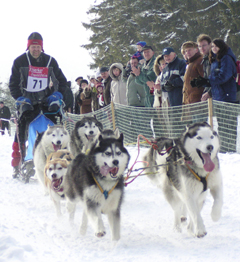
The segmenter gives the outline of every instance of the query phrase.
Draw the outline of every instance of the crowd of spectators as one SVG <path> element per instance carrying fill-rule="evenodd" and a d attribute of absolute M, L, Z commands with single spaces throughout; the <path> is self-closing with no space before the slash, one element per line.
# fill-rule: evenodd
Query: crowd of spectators
<path fill-rule="evenodd" d="M 239 103 L 237 83 L 240 79 L 238 76 L 240 69 L 239 62 L 229 46 L 221 39 L 216 39 L 212 40 L 211 37 L 205 34 L 200 34 L 195 41 L 188 41 L 182 44 L 180 49 L 183 59 L 180 58 L 175 50 L 171 47 L 167 46 L 163 49 L 161 54 L 156 55 L 153 48 L 144 41 L 136 42 L 137 52 L 132 55 L 128 63 L 124 65 L 118 61 L 109 66 L 101 67 L 97 73 L 88 80 L 79 77 L 75 80 L 79 86 L 79 90 L 75 94 L 75 114 L 86 113 L 97 110 L 107 105 L 111 102 L 138 107 L 169 107 L 190 104 L 206 100 L 211 97 L 215 100 L 220 101 L 234 103 Z"/>

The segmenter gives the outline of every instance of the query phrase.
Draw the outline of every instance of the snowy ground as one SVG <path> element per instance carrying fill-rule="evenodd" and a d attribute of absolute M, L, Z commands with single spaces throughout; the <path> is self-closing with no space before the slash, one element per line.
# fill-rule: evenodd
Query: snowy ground
<path fill-rule="evenodd" d="M 6 135 L 0 137 L 1 150 L 0 155 L 1 166 L 0 179 L 0 261 L 54 262 L 101 261 L 107 262 L 112 261 L 137 262 L 159 261 L 163 262 L 168 261 L 203 261 L 207 262 L 218 261 L 239 261 L 240 253 L 240 192 L 239 187 L 240 177 L 239 173 L 240 165 L 240 154 L 219 154 L 223 176 L 224 188 L 224 205 L 221 219 L 216 223 L 212 221 L 210 216 L 212 201 L 210 193 L 203 209 L 202 214 L 208 234 L 202 240 L 188 235 L 185 229 L 180 233 L 172 231 L 173 219 L 173 213 L 163 196 L 161 190 L 152 185 L 146 176 L 140 177 L 126 187 L 124 202 L 122 206 L 121 239 L 116 243 L 111 242 L 109 229 L 106 218 L 104 218 L 107 234 L 103 239 L 97 239 L 90 226 L 85 237 L 79 236 L 78 229 L 80 224 L 82 211 L 81 206 L 77 209 L 74 226 L 70 227 L 64 201 L 62 204 L 63 216 L 58 220 L 53 205 L 48 196 L 44 196 L 40 186 L 37 181 L 33 181 L 29 184 L 24 184 L 18 180 L 12 179 L 11 156 L 11 147 L 13 138 Z M 137 149 L 132 147 L 129 151 L 133 162 L 137 154 Z M 141 154 L 145 153 L 143 148 Z"/>

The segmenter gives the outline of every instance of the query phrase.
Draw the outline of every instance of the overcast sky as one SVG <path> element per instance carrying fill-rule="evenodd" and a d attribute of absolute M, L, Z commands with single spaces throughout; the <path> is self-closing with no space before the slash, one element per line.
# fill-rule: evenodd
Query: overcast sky
<path fill-rule="evenodd" d="M 79 46 L 87 43 L 90 35 L 90 31 L 86 31 L 80 22 L 90 22 L 86 12 L 96 0 L 68 0 L 64 1 L 54 0 L 43 0 L 39 1 L 25 0 L 0 0 L 0 33 L 1 37 L 0 42 L 0 81 L 7 81 L 11 73 L 11 69 L 14 59 L 26 51 L 28 36 L 33 32 L 39 32 L 43 38 L 43 46 L 45 53 L 54 57 L 68 80 L 75 81 L 76 77 L 81 76 L 86 77 L 96 72 L 90 70 L 89 65 L 92 60 L 87 50 Z M 101 2 L 98 0 L 97 3 Z"/>

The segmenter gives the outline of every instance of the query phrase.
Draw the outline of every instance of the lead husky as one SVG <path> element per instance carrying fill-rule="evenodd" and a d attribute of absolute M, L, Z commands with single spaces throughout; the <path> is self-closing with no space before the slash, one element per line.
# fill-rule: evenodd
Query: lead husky
<path fill-rule="evenodd" d="M 221 173 L 219 167 L 218 153 L 219 149 L 219 138 L 217 134 L 206 122 L 202 123 L 196 123 L 186 128 L 181 138 L 175 140 L 164 138 L 160 138 L 156 140 L 157 150 L 151 148 L 145 156 L 145 160 L 149 162 L 153 172 L 157 171 L 158 174 L 149 176 L 155 184 L 161 186 L 167 200 L 174 211 L 174 227 L 181 232 L 181 223 L 185 218 L 187 210 L 189 217 L 188 230 L 195 236 L 200 237 L 204 237 L 207 233 L 200 213 L 207 195 L 207 189 L 209 189 L 214 201 L 212 208 L 211 216 L 213 221 L 219 220 L 223 203 L 223 194 Z"/>
<path fill-rule="evenodd" d="M 34 163 L 36 172 L 36 175 L 39 181 L 45 189 L 44 180 L 44 169 L 48 155 L 51 153 L 56 151 L 60 149 L 65 149 L 69 147 L 70 136 L 69 135 L 68 131 L 61 125 L 56 125 L 52 126 L 48 126 L 47 130 L 45 132 L 38 134 L 34 145 L 33 156 Z"/>
<path fill-rule="evenodd" d="M 98 121 L 95 117 L 85 117 L 76 123 L 74 129 L 72 130 L 71 137 L 70 146 L 70 150 L 74 156 L 75 156 L 80 153 L 84 153 L 91 148 L 91 147 L 96 141 L 99 135 L 103 128 L 103 127 L 102 123 Z"/>
<path fill-rule="evenodd" d="M 89 219 L 93 227 L 96 237 L 103 237 L 105 234 L 105 230 L 101 214 L 107 214 L 112 236 L 112 240 L 118 240 L 120 237 L 120 210 L 123 197 L 124 183 L 123 173 L 127 167 L 130 157 L 127 150 L 123 145 L 123 135 L 121 134 L 119 138 L 104 138 L 100 135 L 98 144 L 92 147 L 88 155 L 80 154 L 75 158 L 70 166 L 69 166 L 66 179 L 66 184 L 68 188 L 66 191 L 67 203 L 67 207 L 70 215 L 70 219 L 73 220 L 76 206 L 76 203 L 80 200 L 83 202 L 84 210 L 80 231 L 81 235 L 86 233 L 88 219 Z"/>

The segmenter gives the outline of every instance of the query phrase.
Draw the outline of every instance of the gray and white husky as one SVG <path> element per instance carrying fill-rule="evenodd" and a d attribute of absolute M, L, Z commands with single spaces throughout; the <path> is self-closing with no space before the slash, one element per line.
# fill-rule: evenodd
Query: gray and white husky
<path fill-rule="evenodd" d="M 46 131 L 41 133 L 38 133 L 35 142 L 33 152 L 33 159 L 35 167 L 36 175 L 40 183 L 43 185 L 43 186 L 45 190 L 44 177 L 44 170 L 46 163 L 47 157 L 48 157 L 50 153 L 54 152 L 60 149 L 68 149 L 69 147 L 70 137 L 68 131 L 61 125 L 56 125 L 52 126 L 48 125 L 48 127 Z"/>
<path fill-rule="evenodd" d="M 151 148 L 147 153 L 144 158 L 149 163 L 151 167 L 150 171 L 158 173 L 149 176 L 153 183 L 161 187 L 166 198 L 174 211 L 174 226 L 176 230 L 181 232 L 181 222 L 186 221 L 186 215 L 188 215 L 188 229 L 194 236 L 203 237 L 207 234 L 201 215 L 201 211 L 209 189 L 214 200 L 211 215 L 213 221 L 220 220 L 223 201 L 223 197 L 222 178 L 219 166 L 218 153 L 220 147 L 218 134 L 206 123 L 196 123 L 187 127 L 186 130 L 179 139 L 158 138 L 155 142 L 158 149 Z"/>
<path fill-rule="evenodd" d="M 86 232 L 88 219 L 89 220 L 97 237 L 103 237 L 105 234 L 105 229 L 102 218 L 102 214 L 107 214 L 111 232 L 112 240 L 118 240 L 120 237 L 120 212 L 124 190 L 124 182 L 123 173 L 128 165 L 130 157 L 127 150 L 123 145 L 123 135 L 121 134 L 119 138 L 104 138 L 100 135 L 98 144 L 93 146 L 88 154 L 79 154 L 68 167 L 65 184 L 67 187 L 65 195 L 67 199 L 67 206 L 70 216 L 70 220 L 74 219 L 76 204 L 80 200 L 83 204 L 84 209 L 82 223 L 80 229 L 80 233 L 84 235 Z"/>
<path fill-rule="evenodd" d="M 76 156 L 80 153 L 86 153 L 96 141 L 103 128 L 103 127 L 102 123 L 98 121 L 95 117 L 83 117 L 81 120 L 76 123 L 74 129 L 72 130 L 70 144 L 70 150 L 74 156 Z"/>

